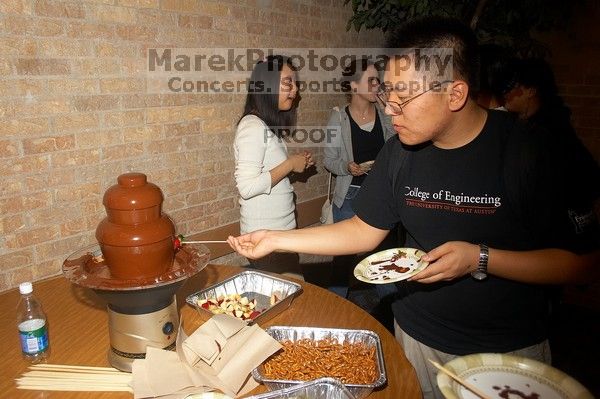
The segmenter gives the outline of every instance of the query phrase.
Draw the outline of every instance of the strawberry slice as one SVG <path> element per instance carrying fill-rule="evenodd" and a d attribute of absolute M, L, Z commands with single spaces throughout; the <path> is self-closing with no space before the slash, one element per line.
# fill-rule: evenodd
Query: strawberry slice
<path fill-rule="evenodd" d="M 174 248 L 176 250 L 177 250 L 181 249 L 184 241 L 184 236 L 181 234 L 180 234 L 176 236 L 173 242 Z"/>
<path fill-rule="evenodd" d="M 254 319 L 260 315 L 262 313 L 259 311 L 254 311 L 250 314 L 249 318 L 252 319 Z"/>

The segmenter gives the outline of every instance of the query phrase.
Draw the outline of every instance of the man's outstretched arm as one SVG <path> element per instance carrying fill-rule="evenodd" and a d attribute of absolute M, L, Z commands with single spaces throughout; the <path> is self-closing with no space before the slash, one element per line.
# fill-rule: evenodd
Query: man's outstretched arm
<path fill-rule="evenodd" d="M 329 225 L 284 231 L 266 230 L 260 230 L 237 237 L 228 237 L 228 244 L 241 255 L 251 259 L 257 259 L 276 251 L 306 253 L 320 255 L 333 255 L 354 254 L 371 250 L 377 246 L 386 236 L 389 231 L 373 227 L 364 222 L 359 217 L 355 216 L 353 218 Z"/>

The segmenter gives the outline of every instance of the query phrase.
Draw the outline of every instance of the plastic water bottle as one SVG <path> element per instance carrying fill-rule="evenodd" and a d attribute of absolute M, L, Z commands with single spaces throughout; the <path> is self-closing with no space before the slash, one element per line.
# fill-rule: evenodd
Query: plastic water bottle
<path fill-rule="evenodd" d="M 49 343 L 46 317 L 41 305 L 34 296 L 31 282 L 25 282 L 20 284 L 19 289 L 21 297 L 17 307 L 17 324 L 19 332 L 23 357 L 32 363 L 39 363 L 45 361 L 49 355 Z"/>

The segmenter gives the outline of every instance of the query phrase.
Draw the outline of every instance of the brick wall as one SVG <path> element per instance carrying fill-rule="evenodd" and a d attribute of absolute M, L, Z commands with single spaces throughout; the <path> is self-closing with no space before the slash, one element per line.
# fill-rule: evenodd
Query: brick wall
<path fill-rule="evenodd" d="M 104 216 L 102 196 L 119 174 L 129 171 L 141 171 L 162 188 L 166 198 L 163 209 L 174 219 L 178 232 L 191 234 L 235 222 L 239 217 L 233 174 L 232 144 L 235 123 L 240 115 L 244 97 L 239 95 L 149 94 L 146 85 L 146 49 L 152 47 L 355 47 L 380 44 L 380 34 L 345 32 L 345 25 L 352 11 L 340 0 L 257 0 L 235 1 L 181 0 L 100 0 L 78 1 L 40 0 L 0 0 L 0 291 L 16 286 L 21 281 L 39 279 L 60 273 L 61 262 L 72 252 L 94 242 L 95 227 Z M 306 95 L 301 102 L 299 124 L 320 125 L 325 124 L 329 108 L 340 101 L 339 97 Z M 295 184 L 299 202 L 324 195 L 326 188 L 326 178 L 319 158 L 319 173 Z"/>

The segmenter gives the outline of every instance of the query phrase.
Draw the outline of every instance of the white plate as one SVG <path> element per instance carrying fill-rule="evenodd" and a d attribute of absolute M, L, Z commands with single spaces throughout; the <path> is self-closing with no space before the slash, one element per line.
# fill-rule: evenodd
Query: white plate
<path fill-rule="evenodd" d="M 528 398 L 551 399 L 592 399 L 593 397 L 587 389 L 578 382 L 563 372 L 548 365 L 528 358 L 499 354 L 487 354 L 483 353 L 459 357 L 445 364 L 445 367 L 492 398 Z M 440 371 L 437 375 L 437 383 L 444 396 L 449 399 L 477 399 L 478 397 Z"/>
<path fill-rule="evenodd" d="M 375 161 L 373 160 L 369 161 L 367 161 L 363 162 L 358 165 L 363 172 L 367 172 L 371 170 L 372 166 L 373 165 Z"/>
<path fill-rule="evenodd" d="M 427 267 L 429 263 L 424 261 L 419 260 L 426 253 L 418 249 L 410 248 L 392 248 L 371 255 L 360 262 L 354 269 L 354 276 L 361 281 L 374 284 L 386 284 L 404 280 L 416 274 Z"/>

